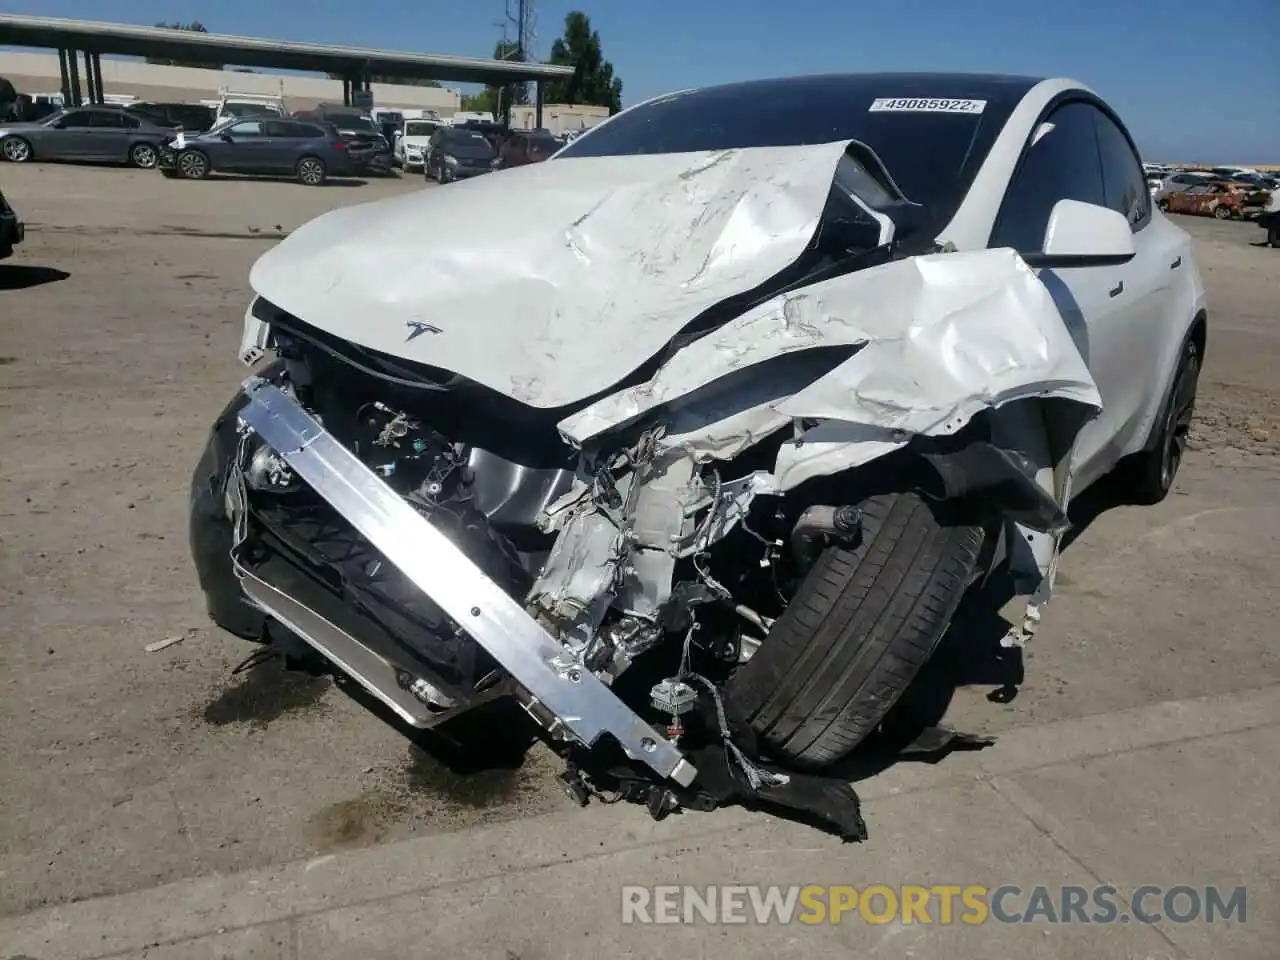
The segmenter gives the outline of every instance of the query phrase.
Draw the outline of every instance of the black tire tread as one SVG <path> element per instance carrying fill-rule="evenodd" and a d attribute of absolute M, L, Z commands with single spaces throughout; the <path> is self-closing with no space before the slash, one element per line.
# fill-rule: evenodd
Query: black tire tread
<path fill-rule="evenodd" d="M 726 691 L 729 702 L 745 718 L 773 752 L 801 765 L 825 766 L 849 752 L 880 724 L 934 651 L 968 585 L 985 539 L 982 526 L 942 524 L 929 504 L 914 493 L 877 495 L 864 502 L 863 540 L 855 550 L 830 546 L 819 558 L 755 655 L 733 675 Z"/>

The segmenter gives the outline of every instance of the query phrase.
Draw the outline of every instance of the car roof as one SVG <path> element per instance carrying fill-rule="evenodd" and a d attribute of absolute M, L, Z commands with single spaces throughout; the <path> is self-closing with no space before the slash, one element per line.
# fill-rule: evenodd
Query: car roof
<path fill-rule="evenodd" d="M 872 73 L 836 73 L 759 79 L 688 89 L 679 93 L 741 92 L 744 96 L 756 91 L 781 87 L 818 90 L 842 90 L 858 94 L 889 98 L 909 97 L 947 99 L 1019 99 L 1045 78 L 1036 76 L 947 72 L 876 72 Z"/>

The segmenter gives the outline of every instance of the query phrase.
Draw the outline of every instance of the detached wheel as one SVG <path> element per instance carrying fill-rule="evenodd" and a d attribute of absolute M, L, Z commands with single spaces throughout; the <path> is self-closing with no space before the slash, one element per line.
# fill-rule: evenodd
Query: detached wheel
<path fill-rule="evenodd" d="M 1184 455 L 1194 411 L 1201 362 L 1200 351 L 1193 339 L 1188 339 L 1183 345 L 1181 356 L 1151 444 L 1147 449 L 1133 456 L 1120 470 L 1123 486 L 1134 504 L 1153 505 L 1165 499 L 1170 491 Z"/>
<path fill-rule="evenodd" d="M 319 186 L 323 184 L 326 178 L 326 167 L 321 159 L 314 157 L 304 157 L 298 163 L 296 172 L 298 180 L 306 186 Z"/>
<path fill-rule="evenodd" d="M 33 155 L 30 143 L 21 137 L 17 136 L 9 136 L 0 141 L 0 152 L 9 162 L 21 163 L 29 161 Z"/>
<path fill-rule="evenodd" d="M 157 149 L 149 143 L 136 143 L 129 151 L 129 161 L 132 166 L 141 169 L 152 169 L 157 166 L 159 155 Z"/>
<path fill-rule="evenodd" d="M 177 169 L 183 178 L 196 180 L 206 178 L 210 169 L 208 158 L 202 153 L 196 150 L 187 150 L 178 155 L 177 162 Z"/>
<path fill-rule="evenodd" d="M 726 688 L 726 702 L 747 721 L 773 753 L 803 767 L 827 765 L 848 753 L 880 724 L 935 650 L 972 578 L 986 535 L 980 526 L 944 524 L 925 500 L 914 494 L 885 494 L 865 500 L 862 542 L 854 550 L 829 546 L 806 576 L 792 600 L 752 658 L 735 672 Z"/>

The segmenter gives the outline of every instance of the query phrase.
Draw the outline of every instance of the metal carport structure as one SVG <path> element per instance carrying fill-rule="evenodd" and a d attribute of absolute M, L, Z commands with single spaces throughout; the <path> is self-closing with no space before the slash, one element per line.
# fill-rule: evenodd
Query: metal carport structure
<path fill-rule="evenodd" d="M 368 90 L 371 76 L 384 75 L 500 86 L 534 81 L 536 88 L 536 126 L 542 126 L 543 82 L 573 75 L 573 67 L 548 64 L 383 50 L 368 48 L 194 32 L 167 28 L 0 13 L 0 45 L 58 49 L 63 92 L 69 104 L 79 105 L 82 101 L 77 54 L 82 55 L 88 96 L 92 101 L 103 101 L 100 55 L 111 54 L 329 73 L 344 77 L 344 102 L 351 103 L 355 91 Z"/>

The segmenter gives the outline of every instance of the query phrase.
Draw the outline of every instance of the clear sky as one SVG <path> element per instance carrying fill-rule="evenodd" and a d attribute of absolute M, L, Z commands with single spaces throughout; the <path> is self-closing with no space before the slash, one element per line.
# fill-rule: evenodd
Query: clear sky
<path fill-rule="evenodd" d="M 583 9 L 601 36 L 604 53 L 624 82 L 624 105 L 672 89 L 758 77 L 834 71 L 927 70 L 1066 75 L 1092 86 L 1123 116 L 1147 157 L 1186 162 L 1280 163 L 1280 0 L 1061 0 L 735 0 L 582 0 L 578 3 L 536 0 L 539 56 L 545 57 L 569 9 Z M 504 0 L 0 0 L 0 10 L 151 25 L 158 20 L 201 20 L 211 32 L 484 56 L 491 55 L 504 14 Z"/>

